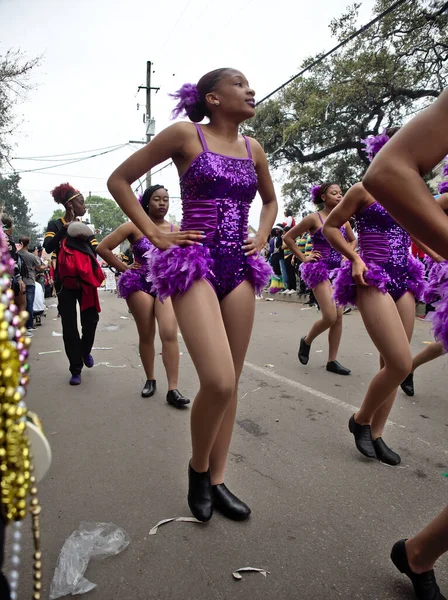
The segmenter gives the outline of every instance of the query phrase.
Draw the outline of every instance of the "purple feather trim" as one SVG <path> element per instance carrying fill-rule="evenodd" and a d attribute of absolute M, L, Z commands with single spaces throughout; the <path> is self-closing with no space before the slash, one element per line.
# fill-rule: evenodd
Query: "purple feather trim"
<path fill-rule="evenodd" d="M 371 162 L 375 156 L 381 149 L 390 139 L 385 130 L 377 136 L 370 136 L 367 138 L 360 141 L 365 147 L 365 152 Z"/>
<path fill-rule="evenodd" d="M 305 263 L 300 266 L 300 270 L 301 276 L 303 280 L 308 288 L 313 289 L 318 285 L 323 282 L 327 280 L 330 276 L 328 268 L 324 261 L 316 261 L 318 262 Z"/>
<path fill-rule="evenodd" d="M 447 177 L 448 177 L 448 155 L 444 160 L 444 165 L 442 171 L 442 176 Z"/>
<path fill-rule="evenodd" d="M 443 268 L 444 263 L 438 263 L 428 256 L 426 256 L 425 261 L 429 269 L 427 280 L 423 295 L 423 299 L 426 304 L 431 304 L 439 300 L 440 296 L 439 287 L 442 274 Z"/>
<path fill-rule="evenodd" d="M 442 342 L 445 350 L 448 351 L 448 261 L 440 263 L 439 282 L 439 289 L 440 300 L 434 304 L 436 310 L 432 318 L 434 334 L 436 340 Z"/>
<path fill-rule="evenodd" d="M 415 299 L 419 301 L 422 300 L 425 290 L 426 286 L 425 277 L 425 267 L 423 263 L 412 256 L 411 255 L 408 264 L 408 290 L 413 294 Z"/>
<path fill-rule="evenodd" d="M 195 245 L 185 247 L 173 246 L 163 251 L 154 247 L 144 255 L 148 259 L 150 276 L 158 297 L 161 301 L 174 295 L 182 294 L 188 290 L 195 281 L 208 277 L 213 265 L 213 261 L 207 247 Z"/>
<path fill-rule="evenodd" d="M 345 306 L 349 305 L 356 306 L 356 285 L 353 280 L 352 275 L 352 263 L 349 261 L 344 261 L 339 269 L 334 270 L 335 275 L 333 282 L 333 296 L 335 301 L 338 306 Z M 372 263 L 367 263 L 368 271 L 364 274 L 364 278 L 367 284 L 375 287 L 383 293 L 387 293 L 387 285 L 390 281 L 389 275 L 379 266 Z"/>
<path fill-rule="evenodd" d="M 171 118 L 174 119 L 180 115 L 189 116 L 191 109 L 200 101 L 200 94 L 196 84 L 187 83 L 174 93 L 169 95 L 173 98 L 179 100 L 176 106 L 172 111 Z"/>
<path fill-rule="evenodd" d="M 126 299 L 133 293 L 137 291 L 142 291 L 149 294 L 152 292 L 152 283 L 148 280 L 149 274 L 147 270 L 135 269 L 130 268 L 120 275 L 118 281 L 117 285 L 120 298 Z"/>
<path fill-rule="evenodd" d="M 259 255 L 251 255 L 246 258 L 248 268 L 247 273 L 247 279 L 255 288 L 257 295 L 269 284 L 271 276 L 273 272 L 272 269 L 265 259 Z"/>
<path fill-rule="evenodd" d="M 322 202 L 321 197 L 320 199 L 321 193 L 322 185 L 318 184 L 320 185 L 313 185 L 309 190 L 313 203 L 318 204 Z"/>
<path fill-rule="evenodd" d="M 447 193 L 448 191 L 448 181 L 444 181 L 444 182 L 439 183 L 438 188 L 439 193 L 442 194 Z"/>

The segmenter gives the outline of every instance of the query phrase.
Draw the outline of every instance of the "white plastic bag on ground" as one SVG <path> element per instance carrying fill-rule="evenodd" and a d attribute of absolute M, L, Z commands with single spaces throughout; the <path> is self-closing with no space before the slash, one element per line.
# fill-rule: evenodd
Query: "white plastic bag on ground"
<path fill-rule="evenodd" d="M 44 301 L 44 294 L 43 289 L 40 283 L 35 283 L 35 296 L 33 306 L 33 312 L 35 313 L 39 313 L 46 312 L 47 308 Z"/>
<path fill-rule="evenodd" d="M 125 531 L 112 523 L 94 523 L 82 522 L 78 531 L 73 532 L 65 542 L 60 553 L 50 590 L 50 600 L 54 600 L 63 596 L 81 594 L 88 592 L 95 588 L 96 584 L 89 581 L 84 577 L 90 558 L 103 559 L 117 554 L 124 550 L 129 544 L 129 538 Z"/>

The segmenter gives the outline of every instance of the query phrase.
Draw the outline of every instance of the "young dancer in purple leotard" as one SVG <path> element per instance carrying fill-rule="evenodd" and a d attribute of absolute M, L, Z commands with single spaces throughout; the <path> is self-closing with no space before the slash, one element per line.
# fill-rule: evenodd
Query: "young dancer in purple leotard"
<path fill-rule="evenodd" d="M 123 210 L 158 250 L 151 252 L 151 276 L 160 299 L 171 296 L 180 329 L 199 376 L 200 386 L 191 413 L 192 456 L 189 467 L 189 506 L 194 516 L 202 521 L 210 520 L 215 507 L 231 519 L 242 520 L 250 515 L 250 508 L 224 486 L 225 467 L 237 408 L 237 388 L 252 330 L 255 306 L 255 295 L 269 280 L 271 270 L 258 253 L 263 249 L 274 222 L 278 208 L 265 154 L 257 142 L 238 134 L 239 125 L 255 115 L 254 92 L 241 72 L 228 68 L 214 70 L 201 78 L 197 85 L 185 84 L 177 94 L 179 100 L 175 117 L 183 111 L 195 124 L 208 117 L 210 122 L 202 126 L 185 122 L 174 124 L 155 137 L 153 141 L 130 158 L 113 173 L 108 182 L 109 190 Z M 164 233 L 155 226 L 136 201 L 130 185 L 154 166 L 171 157 L 179 172 L 184 216 L 180 232 Z M 247 239 L 248 210 L 258 189 L 263 202 L 258 232 L 255 237 Z"/>
<path fill-rule="evenodd" d="M 145 256 L 152 246 L 148 239 L 141 233 L 133 223 L 129 222 L 120 226 L 103 240 L 98 247 L 98 253 L 108 264 L 122 273 L 118 281 L 118 288 L 120 296 L 125 299 L 134 318 L 139 336 L 139 353 L 146 375 L 147 381 L 140 395 L 145 398 L 152 397 L 157 389 L 154 374 L 155 350 L 154 342 L 156 319 L 158 324 L 159 333 L 162 343 L 162 358 L 166 371 L 168 382 L 167 402 L 177 408 L 182 408 L 191 402 L 178 391 L 179 349 L 177 334 L 177 324 L 171 301 L 168 300 L 162 304 L 159 300 L 150 279 L 148 260 Z M 154 185 L 146 190 L 141 199 L 142 208 L 162 231 L 171 232 L 176 228 L 165 220 L 169 205 L 168 191 L 161 185 Z M 112 251 L 126 240 L 131 243 L 134 256 L 134 264 L 128 268 Z"/>
<path fill-rule="evenodd" d="M 349 261 L 341 266 L 333 282 L 336 300 L 339 305 L 356 304 L 360 312 L 369 335 L 380 353 L 380 371 L 372 381 L 359 411 L 351 417 L 349 427 L 354 436 L 357 449 L 367 457 L 378 459 L 391 465 L 398 465 L 401 461 L 400 456 L 389 448 L 381 437 L 394 401 L 398 387 L 410 371 L 412 364 L 410 345 L 415 320 L 415 299 L 422 295 L 424 284 L 424 266 L 410 254 L 410 237 L 393 219 L 379 203 L 366 191 L 361 183 L 357 183 L 349 190 L 340 204 L 334 209 L 324 225 L 323 233 L 334 248 L 342 253 Z M 359 255 L 346 243 L 339 228 L 354 215 L 357 224 Z M 383 143 L 390 138 L 386 135 Z"/>
<path fill-rule="evenodd" d="M 303 279 L 308 288 L 312 289 L 321 309 L 322 316 L 320 320 L 316 321 L 307 335 L 301 338 L 298 355 L 300 362 L 304 365 L 308 364 L 311 345 L 315 338 L 328 329 L 328 336 L 329 350 L 326 370 L 341 375 L 349 375 L 351 371 L 336 360 L 342 333 L 342 319 L 343 307 L 337 308 L 333 298 L 333 291 L 331 281 L 331 272 L 341 265 L 341 254 L 333 249 L 323 235 L 322 228 L 327 217 L 342 199 L 342 193 L 339 185 L 332 183 L 324 183 L 311 188 L 312 201 L 322 210 L 307 216 L 284 236 L 283 240 L 301 262 L 300 270 Z M 301 237 L 306 232 L 310 232 L 312 241 L 313 249 L 308 257 L 300 250 L 295 241 L 297 237 Z M 345 238 L 352 246 L 357 242 L 349 223 L 345 223 L 341 230 Z"/>

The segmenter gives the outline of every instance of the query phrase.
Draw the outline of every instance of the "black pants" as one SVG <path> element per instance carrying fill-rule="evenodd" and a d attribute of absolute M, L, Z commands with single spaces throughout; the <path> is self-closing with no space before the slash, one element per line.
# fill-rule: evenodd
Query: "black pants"
<path fill-rule="evenodd" d="M 6 579 L 2 573 L 2 569 L 4 566 L 4 557 L 5 535 L 5 523 L 1 511 L 2 510 L 0 507 L 0 600 L 10 600 L 9 587 Z"/>
<path fill-rule="evenodd" d="M 35 296 L 35 284 L 30 285 L 26 285 L 26 309 L 29 314 L 29 318 L 26 325 L 28 329 L 33 327 L 33 308 Z"/>
<path fill-rule="evenodd" d="M 98 312 L 93 307 L 80 312 L 82 331 L 82 338 L 80 337 L 77 322 L 77 302 L 81 303 L 82 290 L 70 290 L 63 287 L 58 295 L 58 309 L 61 317 L 65 350 L 67 356 L 70 364 L 70 370 L 72 374 L 80 374 L 83 367 L 83 358 L 90 354 L 94 341 L 97 326 L 99 319 Z"/>
<path fill-rule="evenodd" d="M 294 265 L 292 264 L 292 260 L 293 256 L 291 255 L 285 258 L 285 264 L 288 278 L 287 285 L 288 289 L 292 290 L 296 290 L 296 277 Z"/>

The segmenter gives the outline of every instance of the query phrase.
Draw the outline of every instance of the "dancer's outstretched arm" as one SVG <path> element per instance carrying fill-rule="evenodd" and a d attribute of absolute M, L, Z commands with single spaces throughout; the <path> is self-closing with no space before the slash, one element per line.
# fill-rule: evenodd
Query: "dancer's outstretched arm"
<path fill-rule="evenodd" d="M 189 123 L 177 123 L 160 132 L 151 142 L 131 156 L 116 169 L 109 178 L 107 183 L 109 191 L 123 211 L 148 239 L 157 247 L 165 250 L 172 245 L 193 245 L 199 243 L 205 236 L 199 231 L 176 231 L 169 233 L 162 232 L 153 222 L 145 212 L 136 198 L 131 188 L 131 184 L 145 174 L 155 166 L 171 158 L 175 159 L 176 164 L 182 164 L 184 156 L 184 145 L 190 141 L 193 134 L 197 135 Z"/>
<path fill-rule="evenodd" d="M 429 191 L 422 177 L 438 164 L 448 152 L 448 90 L 445 90 L 435 102 L 406 125 L 384 146 L 375 158 L 363 179 L 365 187 L 387 210 L 401 226 L 446 259 L 448 259 L 448 217 Z"/>

